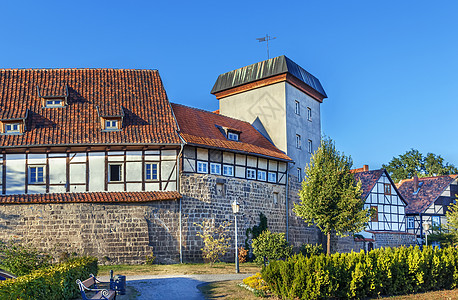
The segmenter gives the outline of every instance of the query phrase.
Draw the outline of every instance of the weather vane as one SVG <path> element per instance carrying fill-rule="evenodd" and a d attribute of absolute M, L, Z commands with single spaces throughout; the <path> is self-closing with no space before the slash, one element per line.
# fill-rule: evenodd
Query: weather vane
<path fill-rule="evenodd" d="M 260 42 L 266 42 L 267 46 L 267 53 L 268 59 L 270 58 L 269 55 L 269 48 L 268 46 L 269 40 L 273 40 L 277 38 L 276 37 L 272 37 L 267 34 L 265 35 L 267 36 L 260 38 L 255 38 Z"/>

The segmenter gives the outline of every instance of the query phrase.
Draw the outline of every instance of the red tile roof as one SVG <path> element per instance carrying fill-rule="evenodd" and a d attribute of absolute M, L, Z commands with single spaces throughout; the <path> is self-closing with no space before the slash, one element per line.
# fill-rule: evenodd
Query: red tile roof
<path fill-rule="evenodd" d="M 455 179 L 458 175 L 447 175 L 443 176 L 418 178 L 419 185 L 422 181 L 422 185 L 418 191 L 419 192 L 414 194 L 414 184 L 413 179 L 402 180 L 398 186 L 398 189 L 408 204 L 406 209 L 406 213 L 410 213 L 415 214 L 421 213 L 431 205 L 442 193 Z"/>
<path fill-rule="evenodd" d="M 374 170 L 370 171 L 360 171 L 368 168 L 364 167 L 363 168 L 351 170 L 353 171 L 355 180 L 357 181 L 361 180 L 363 193 L 361 198 L 366 199 L 382 175 L 385 174 L 390 181 L 392 185 L 402 201 L 407 204 L 403 196 L 398 189 L 385 169 Z"/>
<path fill-rule="evenodd" d="M 277 148 L 270 142 L 249 123 L 207 111 L 172 103 L 172 107 L 178 122 L 180 129 L 180 133 L 184 140 L 189 144 L 207 147 L 232 150 L 246 152 L 257 155 L 267 156 L 284 160 L 291 160 L 289 157 Z M 229 141 L 217 126 L 228 128 L 241 132 L 240 134 L 239 141 Z"/>
<path fill-rule="evenodd" d="M 181 198 L 181 195 L 175 191 L 155 191 L 153 192 L 99 192 L 77 193 L 62 193 L 40 194 L 4 195 L 0 196 L 0 203 L 5 204 L 16 204 L 39 203 L 109 203 L 132 202 L 147 202 L 165 200 L 175 200 Z"/>
<path fill-rule="evenodd" d="M 99 69 L 2 69 L 0 73 L 0 119 L 23 118 L 27 110 L 26 132 L 22 135 L 0 135 L 0 147 L 49 145 L 102 144 L 160 144 L 169 143 L 180 144 L 180 139 L 176 132 L 177 127 L 163 86 L 158 71 L 154 70 Z M 122 112 L 124 116 L 122 130 L 113 132 L 102 132 L 100 120 L 96 106 L 103 115 L 118 115 Z M 42 100 L 39 96 L 38 89 L 41 96 L 61 96 L 66 93 L 68 87 L 68 106 L 60 108 L 42 108 Z"/>
<path fill-rule="evenodd" d="M 362 184 L 361 188 L 363 189 L 362 197 L 365 200 L 381 176 L 385 171 L 384 169 L 368 171 L 361 172 L 357 171 L 360 169 L 356 169 L 356 172 L 354 175 L 354 177 L 357 182 L 360 180 Z"/>

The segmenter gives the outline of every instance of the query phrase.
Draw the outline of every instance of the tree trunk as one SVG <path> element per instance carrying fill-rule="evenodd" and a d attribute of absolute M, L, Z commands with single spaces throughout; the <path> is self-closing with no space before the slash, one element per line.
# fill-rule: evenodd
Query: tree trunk
<path fill-rule="evenodd" d="M 329 256 L 331 253 L 331 232 L 328 232 L 327 235 L 327 255 Z"/>

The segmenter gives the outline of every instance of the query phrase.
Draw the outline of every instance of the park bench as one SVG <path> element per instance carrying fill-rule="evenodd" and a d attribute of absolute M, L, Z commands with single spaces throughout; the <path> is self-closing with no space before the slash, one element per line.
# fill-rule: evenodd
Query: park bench
<path fill-rule="evenodd" d="M 90 274 L 90 278 L 86 279 L 87 280 L 82 281 L 78 279 L 76 282 L 78 284 L 82 297 L 83 300 L 98 299 L 108 300 L 112 300 L 116 299 L 116 291 L 109 289 L 102 289 L 97 286 L 97 284 L 105 283 L 100 281 L 94 276 L 95 275 Z M 88 298 L 86 295 L 86 291 L 94 292 L 96 294 Z"/>

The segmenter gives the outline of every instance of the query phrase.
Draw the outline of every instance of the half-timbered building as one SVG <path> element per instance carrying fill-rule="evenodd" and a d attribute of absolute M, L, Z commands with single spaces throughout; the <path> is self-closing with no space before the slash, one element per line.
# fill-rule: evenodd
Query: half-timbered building
<path fill-rule="evenodd" d="M 408 204 L 406 210 L 407 228 L 408 232 L 415 234 L 417 241 L 420 245 L 425 243 L 425 232 L 423 226 L 425 223 L 429 223 L 435 231 L 446 223 L 446 214 L 449 205 L 456 202 L 458 191 L 458 175 L 446 175 L 440 176 L 420 178 L 416 177 L 410 179 L 402 180 L 399 184 L 398 188 L 401 193 Z"/>
<path fill-rule="evenodd" d="M 352 170 L 356 181 L 361 183 L 362 197 L 365 209 L 371 209 L 373 214 L 364 231 L 341 241 L 337 240 L 337 247 L 340 251 L 361 249 L 368 250 L 387 246 L 394 247 L 404 245 L 410 245 L 414 243 L 413 235 L 406 232 L 406 222 L 405 211 L 407 204 L 397 189 L 394 183 L 385 169 L 373 170 L 369 170 L 368 164 L 361 168 Z"/>

